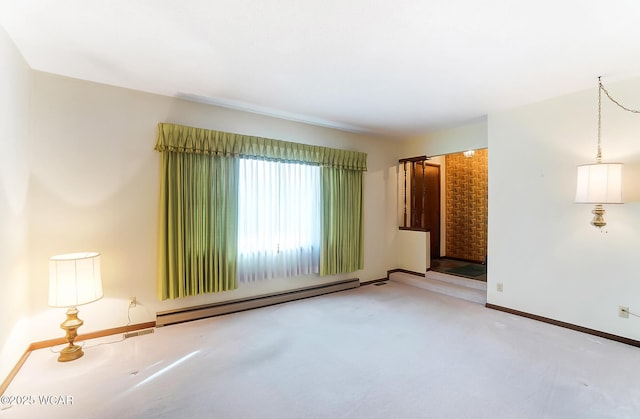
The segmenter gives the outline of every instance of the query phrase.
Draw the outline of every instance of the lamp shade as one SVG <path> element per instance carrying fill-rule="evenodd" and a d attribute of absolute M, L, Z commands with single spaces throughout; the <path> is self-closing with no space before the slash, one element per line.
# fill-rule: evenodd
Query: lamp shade
<path fill-rule="evenodd" d="M 622 196 L 622 163 L 595 163 L 578 166 L 577 171 L 577 185 L 575 203 L 609 204 L 623 203 Z"/>
<path fill-rule="evenodd" d="M 49 259 L 49 306 L 56 307 L 73 307 L 89 303 L 100 299 L 103 295 L 100 268 L 100 254 L 96 252 L 81 252 L 54 256 Z"/>

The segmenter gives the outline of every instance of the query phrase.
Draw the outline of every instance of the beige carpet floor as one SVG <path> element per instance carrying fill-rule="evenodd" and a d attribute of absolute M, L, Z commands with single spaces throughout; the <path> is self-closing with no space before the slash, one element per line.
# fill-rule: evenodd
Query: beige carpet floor
<path fill-rule="evenodd" d="M 56 363 L 56 355 L 47 349 L 34 351 L 4 395 L 36 397 L 34 405 L 0 405 L 0 418 L 394 418 L 640 418 L 640 349 L 630 346 L 488 309 L 480 305 L 393 282 L 380 286 L 369 285 L 353 290 L 255 310 L 156 329 L 155 333 L 105 345 L 116 336 L 86 342 L 84 358 L 68 363 Z M 67 405 L 44 405 L 39 396 L 59 396 Z"/>

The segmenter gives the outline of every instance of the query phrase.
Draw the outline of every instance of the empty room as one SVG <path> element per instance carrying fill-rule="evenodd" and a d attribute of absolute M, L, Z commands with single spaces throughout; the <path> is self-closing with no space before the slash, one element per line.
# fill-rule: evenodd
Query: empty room
<path fill-rule="evenodd" d="M 470 0 L 332 1 L 78 1 L 6 0 L 0 8 L 0 418 L 640 418 L 640 279 L 637 254 L 640 246 L 640 3 L 636 1 L 476 2 Z"/>

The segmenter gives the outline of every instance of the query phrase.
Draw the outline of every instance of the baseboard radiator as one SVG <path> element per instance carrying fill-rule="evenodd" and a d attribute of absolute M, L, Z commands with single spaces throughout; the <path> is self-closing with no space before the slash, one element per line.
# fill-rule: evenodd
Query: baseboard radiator
<path fill-rule="evenodd" d="M 179 323 L 237 312 L 248 310 L 321 295 L 356 288 L 360 286 L 360 282 L 358 278 L 351 279 L 324 284 L 290 291 L 240 299 L 174 310 L 159 312 L 156 315 L 156 327 L 164 326 Z"/>

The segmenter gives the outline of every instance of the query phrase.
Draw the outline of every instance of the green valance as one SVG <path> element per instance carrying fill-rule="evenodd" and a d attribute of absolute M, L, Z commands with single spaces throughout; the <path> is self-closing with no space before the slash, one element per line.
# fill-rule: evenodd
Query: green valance
<path fill-rule="evenodd" d="M 185 153 L 205 154 L 225 157 L 229 156 L 261 159 L 286 162 L 294 162 L 345 169 L 363 171 L 367 171 L 366 162 L 367 154 L 362 152 L 343 150 L 258 137 L 166 123 L 159 123 L 157 141 L 155 148 L 159 152 L 167 151 Z"/>

